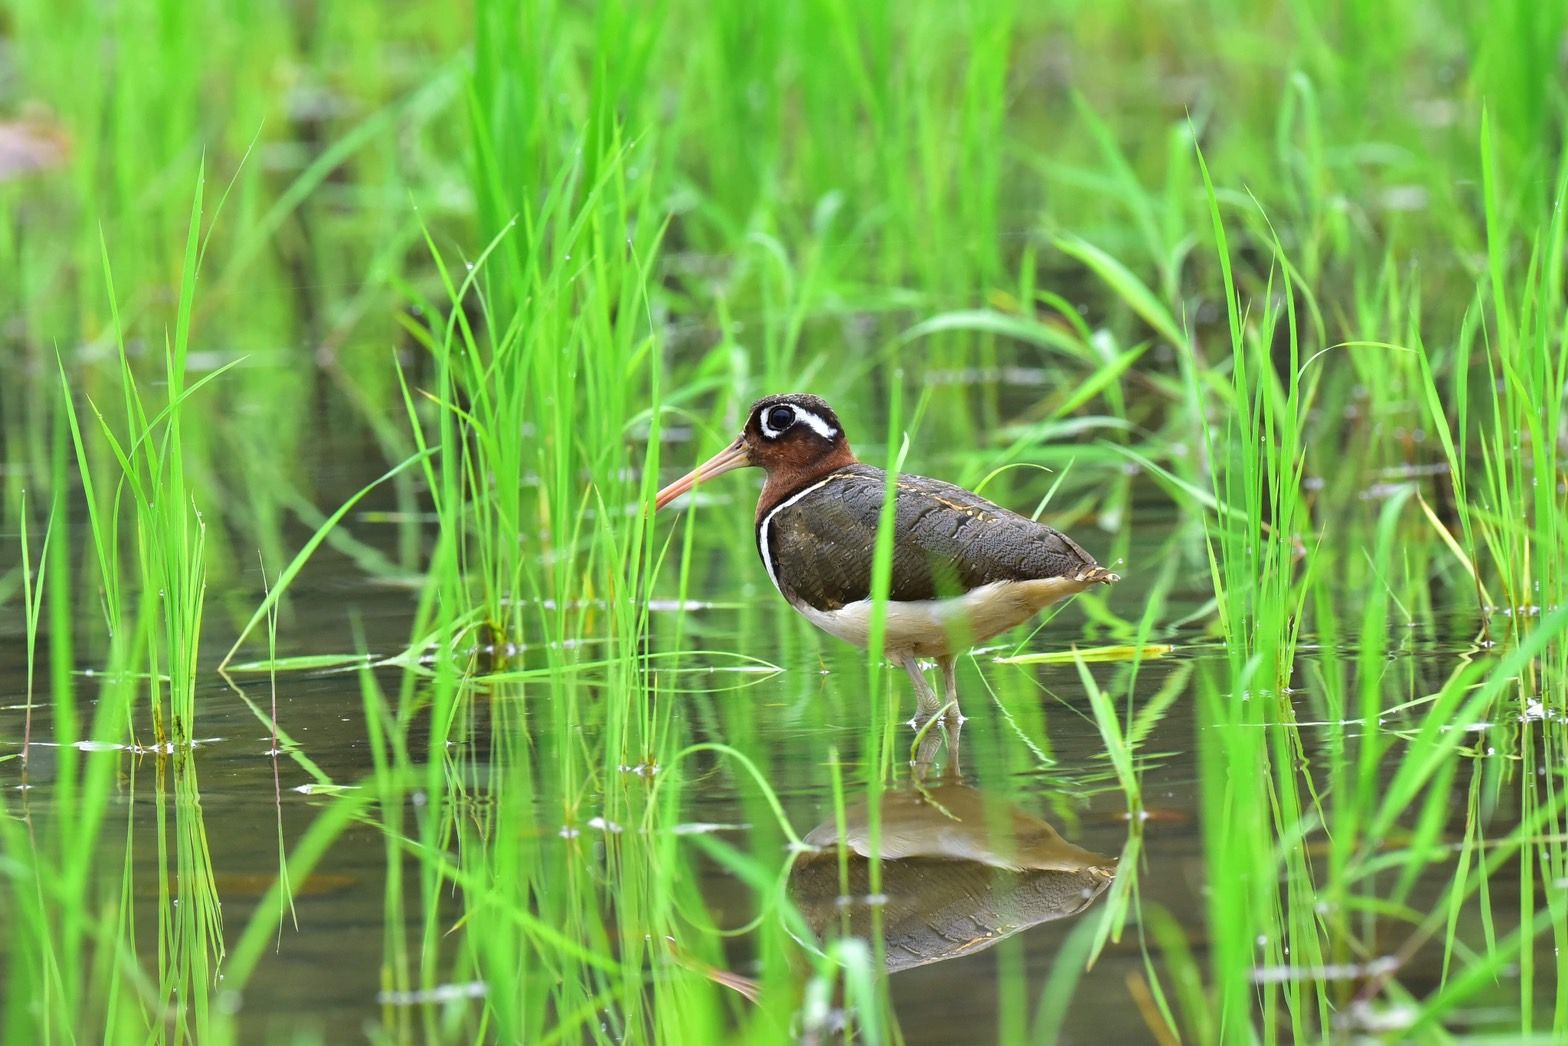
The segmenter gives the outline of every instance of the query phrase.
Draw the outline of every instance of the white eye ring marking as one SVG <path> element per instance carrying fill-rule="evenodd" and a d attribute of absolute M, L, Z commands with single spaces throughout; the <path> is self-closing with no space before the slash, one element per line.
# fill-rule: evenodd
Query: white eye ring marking
<path fill-rule="evenodd" d="M 838 430 L 826 422 L 821 416 L 810 410 L 793 404 L 775 404 L 760 412 L 759 417 L 759 424 L 762 434 L 769 439 L 776 439 L 791 425 L 797 422 L 803 422 L 825 440 L 833 440 L 838 434 Z M 792 411 L 792 420 L 782 429 L 776 429 L 769 424 L 769 415 L 781 406 Z"/>
<path fill-rule="evenodd" d="M 759 414 L 759 422 L 762 433 L 766 438 L 775 439 L 798 419 L 797 409 L 787 404 L 776 404 L 763 410 Z M 775 429 L 770 423 L 770 417 L 782 407 L 790 413 L 789 421 L 781 428 Z"/>

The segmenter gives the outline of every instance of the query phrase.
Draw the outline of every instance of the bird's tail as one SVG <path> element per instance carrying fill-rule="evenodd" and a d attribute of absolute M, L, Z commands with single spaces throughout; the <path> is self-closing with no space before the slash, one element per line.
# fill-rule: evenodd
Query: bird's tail
<path fill-rule="evenodd" d="M 1119 575 L 1095 564 L 1079 573 L 1075 579 L 1080 582 L 1110 584 L 1121 580 Z"/>

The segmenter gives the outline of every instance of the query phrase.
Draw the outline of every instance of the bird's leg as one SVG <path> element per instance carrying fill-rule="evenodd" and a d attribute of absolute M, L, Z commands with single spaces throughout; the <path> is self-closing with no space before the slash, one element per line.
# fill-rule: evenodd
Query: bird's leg
<path fill-rule="evenodd" d="M 946 717 L 958 727 L 966 720 L 960 709 L 956 680 L 956 655 L 949 654 L 936 658 L 942 672 L 945 693 Z"/>
<path fill-rule="evenodd" d="M 928 682 L 916 658 L 911 656 L 903 658 L 900 662 L 909 675 L 913 683 L 917 698 L 917 710 L 914 722 L 916 726 L 922 725 L 940 712 L 942 708 L 942 703 Z"/>
<path fill-rule="evenodd" d="M 946 744 L 945 730 L 940 723 L 924 727 L 917 735 L 911 765 L 914 771 L 914 779 L 918 783 L 932 776 L 937 761 L 937 757 Z"/>
<path fill-rule="evenodd" d="M 963 722 L 962 716 L 951 720 L 944 719 L 942 726 L 943 737 L 948 751 L 948 760 L 944 773 L 947 778 L 953 781 L 962 781 L 960 736 Z"/>
<path fill-rule="evenodd" d="M 911 765 L 914 769 L 914 777 L 917 784 L 937 777 L 937 784 L 946 781 L 961 781 L 960 744 L 961 722 L 943 717 L 935 722 L 928 721 L 920 726 L 912 753 Z M 939 774 L 935 773 L 937 765 L 937 757 L 945 748 L 947 759 Z"/>

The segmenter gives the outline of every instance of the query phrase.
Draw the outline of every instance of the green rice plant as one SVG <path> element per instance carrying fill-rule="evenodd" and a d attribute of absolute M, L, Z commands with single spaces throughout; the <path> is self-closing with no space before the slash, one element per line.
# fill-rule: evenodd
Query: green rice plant
<path fill-rule="evenodd" d="M 53 506 L 44 531 L 36 562 L 28 531 L 29 511 L 24 501 L 18 513 L 20 527 L 23 611 L 25 623 L 26 667 L 26 716 L 23 734 L 21 759 L 25 762 L 29 755 L 35 688 L 37 645 L 42 618 L 41 613 L 49 560 L 48 552 L 50 540 L 54 532 L 54 514 Z"/>
<path fill-rule="evenodd" d="M 200 251 L 202 188 L 198 179 L 191 215 L 176 328 L 169 335 L 164 359 L 168 401 L 156 414 L 147 410 L 132 373 L 123 331 L 116 326 L 125 417 L 133 419 L 130 433 L 118 435 L 96 408 L 97 427 L 82 426 L 63 364 L 64 415 L 88 511 L 88 539 L 104 592 L 102 607 L 109 640 L 93 723 L 83 731 L 76 712 L 78 683 L 67 670 L 53 673 L 51 716 L 58 803 L 72 814 L 41 832 L 13 835 L 15 898 L 37 932 L 36 976 L 24 965 L 12 965 L 8 996 L 39 1002 L 46 1024 L 69 1036 L 169 1024 L 176 1038 L 192 1037 L 204 1023 L 224 945 L 193 760 L 197 658 L 205 594 L 203 522 L 190 500 L 181 445 L 184 401 L 215 376 L 187 385 L 185 364 Z M 97 874 L 116 768 L 115 750 L 155 760 L 154 841 L 150 846 L 134 831 L 136 808 L 130 811 L 118 904 L 98 916 L 105 889 Z M 137 848 L 150 849 L 167 888 L 158 890 L 155 975 L 131 992 L 121 985 L 122 965 L 137 966 L 146 941 L 137 934 L 130 884 Z M 69 660 L 71 577 L 68 562 L 55 562 L 28 596 L 33 621 L 46 600 L 61 631 L 56 658 Z M 117 465 L 112 483 L 95 465 L 89 446 L 107 447 Z M 136 743 L 134 725 L 144 713 L 152 720 L 152 739 Z M 57 491 L 70 466 L 62 444 L 54 466 Z M 7 1019 L 14 1023 L 26 1010 L 15 1009 Z M 113 283 L 105 264 L 113 315 Z"/>
<path fill-rule="evenodd" d="M 573 638 L 569 614 L 543 611 L 548 603 L 564 608 L 608 589 L 580 587 L 577 565 L 591 563 L 592 532 L 582 526 L 597 499 L 612 514 L 630 499 L 624 481 L 611 471 L 624 428 L 639 408 L 631 408 L 626 381 L 652 349 L 642 328 L 637 297 L 659 230 L 635 195 L 627 199 L 618 155 L 605 163 L 602 182 L 582 190 L 567 170 L 539 219 L 564 226 L 550 231 L 562 252 L 546 269 L 547 255 L 535 258 L 526 282 L 535 288 L 527 306 L 499 325 L 493 316 L 477 331 L 461 313 L 471 293 L 490 300 L 480 288 L 486 260 L 509 255 L 508 233 L 503 233 L 462 281 L 448 280 L 445 331 L 430 332 L 429 346 L 437 355 L 438 440 L 418 442 L 442 451 L 427 473 L 451 548 L 443 544 L 433 568 L 437 579 L 455 572 L 481 583 L 480 602 L 501 643 L 539 634 L 557 643 Z M 616 269 L 585 270 L 569 261 L 571 252 L 605 259 L 615 229 L 634 225 L 644 230 L 644 241 L 625 247 Z M 580 192 L 586 193 L 576 214 L 556 214 Z M 534 563 L 558 559 L 555 569 L 543 574 L 530 569 Z M 411 422 L 423 427 L 416 404 L 410 397 Z M 593 446 L 606 448 L 595 457 L 583 456 Z M 616 359 L 603 350 L 614 345 Z"/>
<path fill-rule="evenodd" d="M 1222 679 L 1207 671 L 1199 676 L 1202 785 L 1207 866 L 1235 886 L 1210 893 L 1208 919 L 1212 942 L 1213 1016 L 1196 1019 L 1222 1039 L 1318 1035 L 1330 1026 L 1328 999 L 1289 975 L 1272 988 L 1254 987 L 1254 968 L 1322 967 L 1325 943 L 1312 902 L 1319 874 L 1304 854 L 1303 839 L 1323 817 L 1311 781 L 1297 773 L 1302 745 L 1289 689 L 1320 540 L 1302 493 L 1306 421 L 1316 388 L 1309 362 L 1301 357 L 1294 273 L 1276 238 L 1273 247 L 1282 286 L 1277 297 L 1272 274 L 1262 288 L 1264 306 L 1257 319 L 1244 315 L 1237 295 L 1221 208 L 1203 156 L 1198 161 L 1207 192 L 1231 340 L 1229 389 L 1221 391 L 1221 423 L 1205 427 L 1216 511 L 1208 538 L 1210 562 L 1230 670 Z M 1272 346 L 1284 343 L 1285 357 L 1276 365 Z M 1177 983 L 1190 983 L 1190 975 L 1176 970 Z"/>
<path fill-rule="evenodd" d="M 433 323 L 417 334 L 434 361 L 434 386 L 403 393 L 416 447 L 433 452 L 423 470 L 440 524 L 415 634 L 434 634 L 440 653 L 429 685 L 403 686 L 386 737 L 396 738 L 417 718 L 430 723 L 430 758 L 418 761 L 394 742 L 389 765 L 427 800 L 413 824 L 388 823 L 389 861 L 458 848 L 455 863 L 420 861 L 417 887 L 389 896 L 389 924 L 408 895 L 417 898 L 416 934 L 391 938 L 395 991 L 432 992 L 440 984 L 478 975 L 489 988 L 482 1026 L 531 1041 L 604 1027 L 618 1035 L 683 1018 L 701 1028 L 707 1008 L 691 1009 L 679 984 L 667 1005 L 651 1006 L 640 972 L 663 953 L 646 927 L 667 920 L 668 879 L 650 893 L 637 885 L 655 835 L 644 833 L 645 781 L 614 767 L 657 769 L 670 758 L 663 707 L 633 652 L 649 622 L 638 598 L 652 539 L 631 507 L 635 489 L 620 466 L 626 432 L 647 409 L 634 398 L 654 358 L 643 295 L 662 229 L 648 196 L 651 172 L 630 166 L 657 154 L 657 141 L 626 139 L 615 116 L 616 98 L 634 98 L 635 57 L 598 66 L 590 118 L 576 158 L 559 164 L 555 138 L 530 121 L 557 121 L 553 107 L 520 107 L 487 58 L 507 40 L 524 43 L 516 13 L 497 3 L 481 10 L 481 58 L 471 85 L 470 110 L 482 165 L 473 172 L 483 215 L 497 236 L 460 274 L 430 245 L 446 301 L 422 307 Z M 604 634 L 612 644 L 605 703 L 580 680 L 575 646 Z M 466 944 L 455 964 L 442 944 L 445 895 L 461 890 Z M 625 12 L 605 11 L 596 39 L 643 47 Z M 517 198 L 513 190 L 542 169 L 552 172 L 542 196 Z M 522 850 L 495 846 L 493 839 L 538 839 Z M 417 1026 L 435 1035 L 434 1012 L 424 1007 Z M 485 751 L 466 747 L 477 731 L 491 739 Z M 389 1013 L 390 1027 L 410 1028 L 407 1015 Z M 605 875 L 623 887 L 606 896 Z M 602 840 L 606 865 L 592 859 Z"/>
<path fill-rule="evenodd" d="M 1429 710 L 1414 745 L 1397 753 L 1398 737 L 1382 733 L 1388 710 L 1383 668 L 1396 573 L 1395 535 L 1409 500 L 1409 488 L 1386 502 L 1377 529 L 1377 550 L 1370 558 L 1374 586 L 1365 601 L 1356 660 L 1360 697 L 1356 710 L 1368 733 L 1353 745 L 1331 740 L 1332 805 L 1323 807 L 1310 777 L 1298 777 L 1301 742 L 1287 703 L 1268 700 L 1274 688 L 1244 693 L 1254 685 L 1287 685 L 1302 614 L 1315 570 L 1299 582 L 1292 577 L 1289 545 L 1263 521 L 1299 520 L 1304 414 L 1292 393 L 1282 401 L 1268 397 L 1272 368 L 1259 377 L 1254 361 L 1268 362 L 1249 348 L 1239 312 L 1231 306 L 1235 411 L 1224 443 L 1211 442 L 1217 470 L 1215 503 L 1241 509 L 1220 513 L 1220 541 L 1210 538 L 1221 611 L 1231 642 L 1233 668 L 1229 695 L 1214 680 L 1204 684 L 1205 734 L 1220 730 L 1224 744 L 1210 744 L 1204 780 L 1209 865 L 1250 884 L 1248 890 L 1211 895 L 1210 924 L 1216 951 L 1213 966 L 1220 1035 L 1241 1035 L 1256 1011 L 1266 1038 L 1285 1026 L 1294 1039 L 1331 1027 L 1331 1013 L 1350 1002 L 1344 993 L 1309 992 L 1297 977 L 1250 1000 L 1249 973 L 1257 963 L 1310 970 L 1328 962 L 1344 965 L 1367 953 L 1367 902 L 1380 911 L 1398 903 L 1425 866 L 1443 820 L 1455 768 L 1448 758 L 1464 736 L 1453 726 L 1485 717 L 1506 682 L 1532 661 L 1526 657 L 1498 667 L 1485 688 L 1471 693 L 1476 671 L 1456 675 Z M 1373 850 L 1407 820 L 1417 827 L 1410 844 L 1399 851 L 1404 871 L 1390 901 L 1384 884 L 1373 899 L 1356 891 L 1387 863 Z M 1331 857 L 1320 869 L 1303 855 L 1302 844 L 1321 824 L 1332 841 Z M 1561 391 L 1551 384 L 1520 397 L 1511 419 L 1555 401 Z M 1461 875 L 1448 910 L 1486 901 L 1485 886 L 1466 885 Z M 1456 485 L 1464 483 L 1467 463 L 1443 432 Z M 1330 685 L 1324 699 L 1338 715 L 1350 714 L 1333 677 L 1323 677 Z M 1537 652 L 1555 643 L 1556 627 L 1546 626 L 1531 644 Z M 1317 615 L 1320 627 L 1334 629 L 1335 608 L 1325 606 Z M 1433 1019 L 1453 1003 L 1442 996 L 1424 1011 Z M 1266 308 L 1259 326 L 1265 345 L 1273 325 Z M 1287 718 L 1276 723 L 1258 707 L 1279 709 Z M 1301 359 L 1292 353 L 1288 374 L 1302 375 Z M 1522 887 L 1525 897 L 1535 897 L 1528 873 Z M 1255 937 L 1265 950 L 1255 961 L 1251 953 Z M 1430 389 L 1432 363 L 1420 356 Z M 1237 593 L 1259 602 L 1236 604 Z M 1216 236 L 1224 243 L 1216 207 Z M 1276 879 L 1287 894 L 1276 898 Z"/>
<path fill-rule="evenodd" d="M 1076 970 L 1064 970 L 1062 966 L 1092 967 L 1109 941 L 1119 942 L 1128 921 L 1136 917 L 1145 963 L 1150 1006 L 1158 1015 L 1161 1024 L 1150 1023 L 1150 1030 L 1158 1036 L 1174 1034 L 1177 1023 L 1164 986 L 1151 961 L 1140 881 L 1146 854 L 1142 828 L 1147 815 L 1134 751 L 1147 737 L 1172 703 L 1187 686 L 1190 674 L 1177 671 L 1134 715 L 1134 688 L 1141 656 L 1135 652 L 1126 672 L 1128 683 L 1125 722 L 1119 719 L 1112 701 L 1089 672 L 1083 657 L 1075 652 L 1074 659 L 1119 786 L 1127 799 L 1128 839 L 1117 861 L 1117 872 L 1097 918 L 1071 935 L 1065 956 L 1043 990 L 1036 1018 L 1035 1039 L 1049 1041 L 1054 1035 L 1046 1006 L 1060 1003 L 1059 995 L 1080 973 Z M 1161 600 L 1157 590 L 1143 621 L 1144 635 L 1155 620 Z M 1081 952 L 1074 945 L 1085 942 Z"/>
<path fill-rule="evenodd" d="M 1568 163 L 1560 163 L 1550 224 L 1533 237 L 1530 260 L 1522 277 L 1523 295 L 1509 292 L 1518 276 L 1507 260 L 1509 241 L 1498 182 L 1497 161 L 1487 126 L 1483 124 L 1482 151 L 1488 235 L 1488 305 L 1496 324 L 1496 341 L 1487 350 L 1485 374 L 1490 395 L 1482 400 L 1491 407 L 1478 441 L 1484 467 L 1482 483 L 1471 486 L 1480 496 L 1474 513 L 1499 576 L 1500 594 L 1516 640 L 1522 633 L 1518 622 L 1560 603 L 1568 594 L 1565 586 L 1562 523 L 1568 498 L 1562 488 L 1561 425 L 1568 369 L 1568 349 L 1563 346 L 1561 312 L 1553 306 L 1564 285 L 1560 252 L 1565 242 L 1565 225 L 1559 207 L 1568 197 Z M 1560 668 L 1564 655 L 1559 649 L 1551 660 Z"/>
<path fill-rule="evenodd" d="M 378 833 L 386 870 L 379 1035 L 390 1040 L 785 1037 L 851 999 L 863 1038 L 908 1038 L 874 945 L 838 944 L 800 961 L 775 894 L 794 820 L 897 784 L 909 741 L 887 710 L 891 679 L 765 600 L 744 508 L 654 526 L 642 515 L 662 468 L 729 434 L 753 394 L 810 387 L 839 404 L 863 457 L 951 477 L 1067 524 L 1096 522 L 1138 586 L 1078 602 L 1008 668 L 977 673 L 991 702 L 968 728 L 978 774 L 1023 781 L 1068 759 L 1088 723 L 1134 808 L 1164 777 L 1165 717 L 1196 706 L 1206 925 L 1147 906 L 1132 857 L 1102 919 L 1076 929 L 1041 987 L 1016 943 L 997 949 L 998 1028 L 1051 1039 L 1084 1006 L 1127 997 L 1082 967 L 1124 919 L 1144 950 L 1136 1001 L 1152 1032 L 1206 1041 L 1358 1035 L 1362 1018 L 1412 1014 L 1411 1036 L 1458 1033 L 1482 1001 L 1544 1037 L 1564 1030 L 1561 718 L 1568 652 L 1553 614 L 1564 601 L 1562 266 L 1562 85 L 1550 73 L 1564 15 L 1551 4 L 1433 11 L 1414 3 L 1177 8 L 911 4 L 485 3 L 454 14 L 350 0 L 308 11 L 161 0 L 127 9 L 18 1 L 3 22 L 14 64 L 0 118 L 36 97 L 72 139 L 71 162 L 29 182 L 0 182 L 0 408 L 7 524 L 27 523 L 16 568 L 0 562 L 0 599 L 22 605 L 33 722 L 29 790 L 4 799 L 5 1038 L 254 1038 L 242 991 L 271 959 L 290 886 L 362 825 Z M 226 662 L 236 678 L 336 666 L 359 677 L 366 761 L 334 781 L 260 696 L 241 696 L 326 799 L 254 918 L 233 932 L 214 996 L 219 942 L 196 776 L 200 636 L 232 618 L 255 651 Z M 418 585 L 406 646 L 291 631 L 290 603 L 341 554 L 367 575 Z M 1175 637 L 1178 660 L 1057 670 L 1033 655 L 1071 629 L 1136 650 Z M 191 218 L 185 194 L 197 170 L 236 170 L 223 224 Z M 767 913 L 754 930 L 759 1004 L 730 990 L 727 936 Z M 1459 652 L 1474 622 L 1447 616 L 1476 602 L 1491 646 Z M 264 594 L 248 575 L 254 547 L 284 569 Z M 154 766 L 91 750 L 132 736 Z M 698 883 L 740 882 L 734 909 Z M 1149 482 L 1171 496 L 1174 517 L 1143 495 Z M 1158 871 L 1153 831 L 1132 843 Z M 117 793 L 134 797 L 121 839 Z"/>
<path fill-rule="evenodd" d="M 53 4 L 22 0 L 7 14 L 6 36 L 19 58 L 4 104 L 4 118 L 33 109 L 62 142 L 57 163 L 32 178 L 0 171 L 0 208 L 7 216 L 0 249 L 0 309 L 7 318 L 7 381 L 1 393 L 7 445 L 23 449 L 35 494 L 51 494 L 50 433 L 61 420 L 54 356 L 65 356 L 76 392 L 91 398 L 122 434 L 135 424 L 121 412 L 120 369 L 100 273 L 111 254 L 131 363 L 144 383 L 163 367 L 156 337 L 148 353 L 139 332 L 175 323 L 189 186 L 199 169 L 234 172 L 228 193 L 230 221 L 209 228 L 203 292 L 190 319 L 192 377 L 242 358 L 247 380 L 225 383 L 186 404 L 182 454 L 188 481 L 207 514 L 206 554 L 221 613 L 248 611 L 250 544 L 262 545 L 270 562 L 282 561 L 286 518 L 332 484 L 299 467 L 317 456 L 304 433 L 316 433 L 328 469 L 338 441 L 359 439 L 369 394 L 395 391 L 395 377 L 384 364 L 397 281 L 421 226 L 407 206 L 412 195 L 429 220 L 451 221 L 451 210 L 424 189 L 431 164 L 399 147 L 399 136 L 425 127 L 436 149 L 458 83 L 456 64 L 418 74 L 413 88 L 386 67 L 394 48 L 368 47 L 359 4 L 342 4 L 303 31 L 291 13 L 220 4 L 154 2 L 130 11 L 70 11 Z M 95 469 L 115 470 L 111 452 L 89 441 Z M 78 599 L 86 607 L 97 603 L 94 583 L 84 580 Z M 429 26 L 430 39 L 451 42 L 447 26 Z M 387 403 L 381 396 L 370 417 L 385 419 Z M 77 628 L 96 627 L 96 615 L 86 615 Z M 103 76 L 79 76 L 85 62 Z M 342 389 L 350 409 L 331 395 Z"/>

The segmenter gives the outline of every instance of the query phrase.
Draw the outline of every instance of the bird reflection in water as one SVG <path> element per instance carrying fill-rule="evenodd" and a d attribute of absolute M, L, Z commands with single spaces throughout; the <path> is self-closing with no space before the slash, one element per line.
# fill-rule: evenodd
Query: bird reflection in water
<path fill-rule="evenodd" d="M 884 792 L 879 799 L 880 827 L 873 843 L 869 803 L 864 800 L 847 807 L 842 835 L 835 820 L 828 820 L 804 836 L 818 850 L 800 855 L 789 874 L 789 895 L 818 939 L 851 936 L 870 939 L 878 909 L 889 973 L 976 953 L 1028 927 L 1082 913 L 1102 894 L 1114 876 L 1116 860 L 1067 842 L 1050 824 L 995 794 L 989 794 L 961 782 L 957 730 L 949 738 L 932 729 L 917 750 L 915 786 Z M 950 757 L 941 772 L 933 769 L 936 755 L 945 742 Z M 871 893 L 873 860 L 881 863 L 879 889 Z M 840 839 L 847 857 L 847 872 L 840 873 Z"/>

